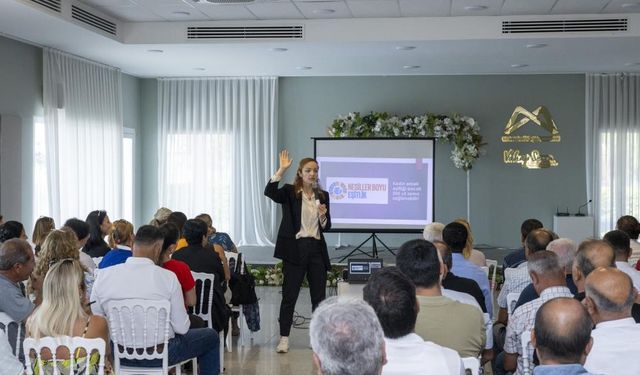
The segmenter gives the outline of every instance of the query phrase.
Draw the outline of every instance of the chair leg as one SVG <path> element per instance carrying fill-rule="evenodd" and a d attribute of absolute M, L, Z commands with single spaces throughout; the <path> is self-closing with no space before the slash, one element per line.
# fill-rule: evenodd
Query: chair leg
<path fill-rule="evenodd" d="M 232 317 L 229 318 L 227 337 L 226 335 L 226 344 L 227 350 L 228 352 L 232 352 Z"/>
<path fill-rule="evenodd" d="M 225 368 L 224 367 L 224 349 L 225 351 L 224 344 L 224 332 L 220 332 L 219 334 L 219 338 L 220 344 L 219 343 L 220 361 L 220 373 L 223 373 Z"/>
<path fill-rule="evenodd" d="M 244 347 L 244 338 L 245 332 L 244 328 L 243 307 L 241 304 L 239 307 L 239 314 L 238 321 L 239 319 L 238 325 L 240 330 L 240 334 L 239 339 L 241 348 L 242 347 Z"/>

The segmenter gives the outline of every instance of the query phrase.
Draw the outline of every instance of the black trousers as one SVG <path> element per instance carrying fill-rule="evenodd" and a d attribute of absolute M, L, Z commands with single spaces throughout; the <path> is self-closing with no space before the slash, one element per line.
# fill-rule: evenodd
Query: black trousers
<path fill-rule="evenodd" d="M 283 261 L 283 276 L 282 299 L 279 316 L 280 332 L 280 336 L 289 336 L 293 319 L 294 310 L 305 275 L 309 283 L 312 307 L 313 310 L 325 299 L 327 274 L 322 255 L 324 249 L 321 241 L 311 238 L 302 238 L 295 241 L 300 255 L 300 264 L 295 264 L 287 261 Z"/>

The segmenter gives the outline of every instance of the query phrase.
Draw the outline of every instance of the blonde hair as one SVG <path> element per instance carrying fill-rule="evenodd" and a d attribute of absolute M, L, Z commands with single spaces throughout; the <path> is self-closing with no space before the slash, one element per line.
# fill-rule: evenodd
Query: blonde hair
<path fill-rule="evenodd" d="M 207 225 L 208 229 L 208 235 L 216 233 L 216 229 L 212 224 L 212 219 L 210 215 L 205 213 L 204 213 L 195 217 L 195 219 L 198 219 L 202 221 Z"/>
<path fill-rule="evenodd" d="M 134 233 L 134 229 L 133 224 L 126 220 L 122 219 L 113 222 L 112 228 L 113 228 L 108 238 L 108 243 L 111 248 L 115 248 L 116 245 L 125 243 L 132 239 Z"/>
<path fill-rule="evenodd" d="M 66 229 L 54 230 L 48 235 L 43 244 L 40 253 L 39 259 L 34 271 L 39 277 L 45 277 L 51 264 L 64 259 L 70 259 L 79 260 L 79 251 L 75 234 L 71 229 L 65 228 Z"/>
<path fill-rule="evenodd" d="M 35 224 L 32 236 L 33 243 L 37 246 L 42 246 L 47 236 L 51 231 L 55 229 L 55 223 L 53 218 L 44 216 L 38 219 Z"/>
<path fill-rule="evenodd" d="M 44 279 L 43 286 L 43 297 L 42 302 L 29 318 L 26 323 L 29 336 L 37 339 L 46 336 L 72 336 L 75 323 L 79 320 L 87 321 L 88 317 L 82 307 L 81 295 L 85 293 L 84 275 L 82 266 L 78 260 L 70 259 L 62 259 L 52 265 Z"/>
<path fill-rule="evenodd" d="M 462 253 L 465 259 L 468 259 L 471 255 L 471 254 L 473 247 L 473 243 L 474 239 L 471 231 L 470 224 L 466 219 L 462 218 L 457 218 L 454 222 L 464 225 L 467 230 L 467 238 L 466 243 L 462 251 Z"/>
<path fill-rule="evenodd" d="M 154 215 L 153 219 L 150 221 L 149 225 L 157 226 L 158 227 L 167 222 L 167 220 L 169 216 L 172 212 L 171 210 L 165 207 L 162 207 L 158 209 Z"/>

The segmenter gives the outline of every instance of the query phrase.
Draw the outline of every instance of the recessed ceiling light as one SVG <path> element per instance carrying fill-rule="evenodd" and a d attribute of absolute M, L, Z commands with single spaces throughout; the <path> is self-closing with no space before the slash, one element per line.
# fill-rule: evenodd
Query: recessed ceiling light
<path fill-rule="evenodd" d="M 546 43 L 532 43 L 530 44 L 526 44 L 526 48 L 533 48 L 531 49 L 539 48 L 543 48 L 549 45 L 545 44 Z"/>
<path fill-rule="evenodd" d="M 162 53 L 165 52 L 161 49 L 148 49 L 147 52 L 154 53 Z"/>
<path fill-rule="evenodd" d="M 403 66 L 403 69 L 411 70 L 412 69 L 418 69 L 422 66 L 416 65 L 407 65 Z"/>
<path fill-rule="evenodd" d="M 625 63 L 625 66 L 640 66 L 640 62 L 628 62 L 630 63 Z"/>
<path fill-rule="evenodd" d="M 465 5 L 464 10 L 469 11 L 480 11 L 488 9 L 488 7 L 483 5 L 472 5 L 470 6 L 466 6 Z"/>
<path fill-rule="evenodd" d="M 199 71 L 204 71 L 207 69 L 202 67 L 201 67 L 198 67 L 194 68 L 194 70 Z"/>
<path fill-rule="evenodd" d="M 316 9 L 312 11 L 314 14 L 323 15 L 327 15 L 335 13 L 335 11 L 334 9 L 326 8 L 324 9 Z"/>
<path fill-rule="evenodd" d="M 414 46 L 398 46 L 397 45 L 396 50 L 403 51 L 408 51 L 416 49 L 416 47 Z"/>
<path fill-rule="evenodd" d="M 625 3 L 621 5 L 621 7 L 627 9 L 631 9 L 640 8 L 640 3 L 638 2 L 634 2 L 632 3 Z"/>
<path fill-rule="evenodd" d="M 310 66 L 299 66 L 295 68 L 298 70 L 310 70 L 313 68 Z"/>
<path fill-rule="evenodd" d="M 274 47 L 276 48 L 271 48 L 271 51 L 276 52 L 284 52 L 288 51 L 288 48 L 280 47 Z"/>
<path fill-rule="evenodd" d="M 526 64 L 511 64 L 511 67 L 514 68 L 522 68 L 527 67 L 530 65 Z"/>
<path fill-rule="evenodd" d="M 191 15 L 191 13 L 186 11 L 173 11 L 172 14 L 178 16 L 187 16 Z"/>

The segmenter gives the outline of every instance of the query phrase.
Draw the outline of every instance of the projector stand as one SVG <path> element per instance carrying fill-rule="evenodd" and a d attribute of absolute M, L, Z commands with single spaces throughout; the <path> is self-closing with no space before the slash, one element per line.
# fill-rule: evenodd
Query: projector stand
<path fill-rule="evenodd" d="M 346 259 L 350 257 L 355 253 L 358 252 L 371 258 L 377 258 L 378 256 L 377 241 L 385 247 L 385 249 L 395 256 L 396 254 L 378 237 L 376 233 L 370 233 L 372 234 L 368 237 L 348 254 L 338 261 L 338 263 L 342 263 Z M 372 253 L 370 254 L 360 249 L 362 246 L 370 240 L 372 240 Z"/>

